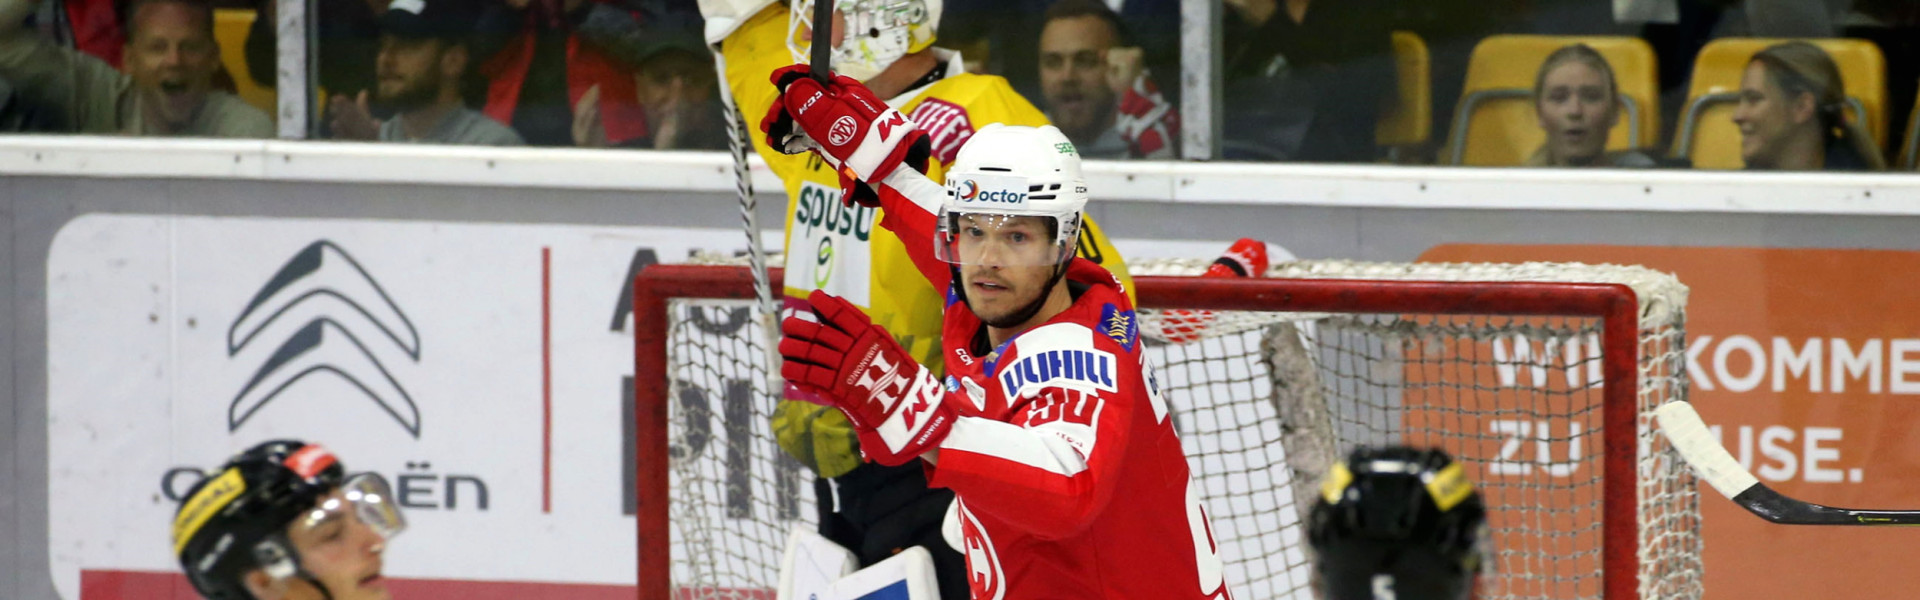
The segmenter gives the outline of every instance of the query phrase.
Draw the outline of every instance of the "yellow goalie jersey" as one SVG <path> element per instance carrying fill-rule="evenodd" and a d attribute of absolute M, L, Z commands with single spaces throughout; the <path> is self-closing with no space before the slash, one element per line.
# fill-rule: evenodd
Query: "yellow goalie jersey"
<path fill-rule="evenodd" d="M 756 126 L 778 96 L 769 78 L 774 70 L 794 63 L 787 45 L 788 7 L 776 2 L 755 14 L 725 38 L 721 46 L 727 77 L 735 102 L 751 131 L 754 148 L 784 184 L 788 197 L 784 293 L 790 308 L 812 290 L 821 289 L 861 306 L 875 322 L 886 327 L 909 353 L 929 368 L 939 369 L 939 339 L 944 291 L 934 289 L 913 265 L 898 238 L 878 225 L 878 208 L 843 206 L 837 173 L 813 154 L 787 155 L 770 148 Z M 957 52 L 932 49 L 947 64 L 948 76 L 888 101 L 930 135 L 933 153 L 928 176 L 940 182 L 959 148 L 979 127 L 991 123 L 1037 126 L 1049 123 L 1044 115 L 999 77 L 965 73 Z M 1122 278 L 1132 292 L 1122 260 L 1091 219 L 1084 228 L 1079 252 Z"/>

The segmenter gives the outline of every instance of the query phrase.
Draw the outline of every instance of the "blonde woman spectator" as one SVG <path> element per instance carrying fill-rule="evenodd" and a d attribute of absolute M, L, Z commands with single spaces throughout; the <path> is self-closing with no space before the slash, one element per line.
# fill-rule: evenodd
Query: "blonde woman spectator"
<path fill-rule="evenodd" d="M 1859 124 L 1846 121 L 1844 113 L 1844 87 L 1838 67 L 1824 51 L 1807 42 L 1788 42 L 1766 48 L 1751 59 L 1741 82 L 1740 99 L 1732 118 L 1742 134 L 1741 154 L 1749 170 L 1778 170 L 1878 171 L 1887 167 L 1872 137 Z"/>
<path fill-rule="evenodd" d="M 1583 44 L 1575 44 L 1558 49 L 1544 61 L 1536 77 L 1534 96 L 1537 120 L 1548 137 L 1524 164 L 1537 167 L 1575 167 L 1604 166 L 1634 168 L 1656 167 L 1655 161 L 1646 155 L 1632 150 L 1610 153 L 1605 150 L 1609 135 L 1617 120 L 1621 103 L 1613 71 L 1605 58 L 1592 48 Z"/>

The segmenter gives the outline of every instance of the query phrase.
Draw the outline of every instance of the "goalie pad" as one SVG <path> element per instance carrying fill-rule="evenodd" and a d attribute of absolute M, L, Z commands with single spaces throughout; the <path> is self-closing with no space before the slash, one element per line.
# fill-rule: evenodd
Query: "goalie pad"
<path fill-rule="evenodd" d="M 831 596 L 822 596 L 820 600 L 940 600 L 939 588 L 931 555 L 923 546 L 912 546 L 887 559 L 842 578 L 834 583 Z"/>
<path fill-rule="evenodd" d="M 786 551 L 782 562 L 776 594 L 777 600 L 829 600 L 836 597 L 832 591 L 836 581 L 854 572 L 858 567 L 859 562 L 855 554 L 846 548 L 802 525 L 796 525 L 788 537 Z"/>

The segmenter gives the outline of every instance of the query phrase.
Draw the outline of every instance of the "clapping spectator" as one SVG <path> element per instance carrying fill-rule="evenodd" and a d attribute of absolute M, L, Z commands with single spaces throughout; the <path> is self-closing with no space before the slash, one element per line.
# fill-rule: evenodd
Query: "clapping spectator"
<path fill-rule="evenodd" d="M 1382 105 L 1393 97 L 1394 77 L 1387 6 L 1378 0 L 1226 0 L 1230 9 L 1224 20 L 1223 155 L 1229 159 L 1363 162 L 1375 159 L 1375 127 Z"/>
<path fill-rule="evenodd" d="M 127 10 L 129 35 L 123 58 L 123 73 L 97 58 L 53 43 L 25 26 L 24 17 L 34 9 L 32 0 L 0 0 L 0 74 L 15 86 L 23 102 L 48 115 L 52 129 L 71 132 L 218 137 L 269 137 L 274 133 L 271 118 L 231 94 L 213 89 L 219 66 L 219 47 L 213 35 L 213 8 L 199 0 L 134 0 Z"/>
<path fill-rule="evenodd" d="M 1173 158 L 1172 142 L 1177 134 L 1177 111 L 1160 93 L 1142 65 L 1143 53 L 1140 48 L 1123 46 L 1125 33 L 1118 16 L 1100 0 L 1059 0 L 1047 11 L 1039 41 L 1039 71 L 1047 117 L 1073 141 L 1083 156 L 1093 158 Z"/>
<path fill-rule="evenodd" d="M 1742 78 L 1739 101 L 1732 118 L 1742 134 L 1741 154 L 1749 170 L 1784 170 L 1878 171 L 1886 166 L 1871 136 L 1859 124 L 1845 120 L 1844 87 L 1840 72 L 1830 57 L 1816 45 L 1795 41 L 1771 46 L 1752 57 Z"/>
<path fill-rule="evenodd" d="M 1538 122 L 1547 135 L 1546 141 L 1526 162 L 1526 166 L 1557 167 L 1606 166 L 1640 168 L 1656 166 L 1654 160 L 1640 152 L 1630 151 L 1608 154 L 1605 149 L 1610 132 L 1616 123 L 1620 112 L 1619 91 L 1610 64 L 1596 51 L 1582 43 L 1561 48 L 1548 56 L 1538 72 L 1534 89 L 1534 100 Z"/>
<path fill-rule="evenodd" d="M 591 137 L 615 146 L 631 145 L 651 136 L 646 114 L 638 101 L 634 72 L 661 50 L 687 46 L 700 47 L 696 20 L 688 17 L 685 8 L 638 0 L 493 0 L 480 20 L 482 73 L 490 79 L 484 113 L 510 125 L 532 145 L 557 146 L 574 144 L 575 110 L 589 103 L 597 107 L 599 128 Z M 592 103 L 582 102 L 596 89 Z"/>
<path fill-rule="evenodd" d="M 330 112 L 335 138 L 424 143 L 517 146 L 525 142 L 511 129 L 466 106 L 461 91 L 469 69 L 474 16 L 465 0 L 395 0 L 379 19 L 383 31 L 375 68 L 379 101 L 396 109 L 395 116 L 382 123 L 373 120 L 366 91 L 352 98 L 342 95 L 332 96 Z"/>
<path fill-rule="evenodd" d="M 717 150 L 726 148 L 723 109 L 717 97 L 717 78 L 710 54 L 696 47 L 660 51 L 645 62 L 636 76 L 636 95 L 649 125 L 649 136 L 630 140 L 624 147 L 659 149 L 698 149 Z M 574 142 L 583 147 L 608 147 L 600 119 L 599 107 L 600 89 L 595 86 L 574 107 Z"/>

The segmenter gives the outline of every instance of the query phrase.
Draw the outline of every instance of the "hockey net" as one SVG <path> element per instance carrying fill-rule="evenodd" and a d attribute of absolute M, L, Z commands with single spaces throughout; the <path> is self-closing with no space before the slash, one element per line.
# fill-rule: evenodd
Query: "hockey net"
<path fill-rule="evenodd" d="M 1650 411 L 1664 402 L 1685 399 L 1684 320 L 1686 288 L 1671 276 L 1636 267 L 1565 264 L 1411 264 L 1299 261 L 1275 265 L 1264 279 L 1200 279 L 1208 261 L 1129 262 L 1140 304 L 1139 329 L 1205 499 L 1235 597 L 1249 599 L 1313 598 L 1303 522 L 1325 468 L 1357 445 L 1393 443 L 1441 447 L 1465 463 L 1488 505 L 1493 534 L 1479 596 L 1488 599 L 1697 598 L 1702 594 L 1701 525 L 1694 477 L 1655 430 Z M 642 598 L 772 598 L 788 533 L 796 525 L 811 527 L 816 514 L 810 474 L 780 451 L 769 424 L 779 388 L 768 352 L 766 321 L 754 318 L 749 270 L 738 266 L 656 266 L 636 280 L 638 480 Z"/>

